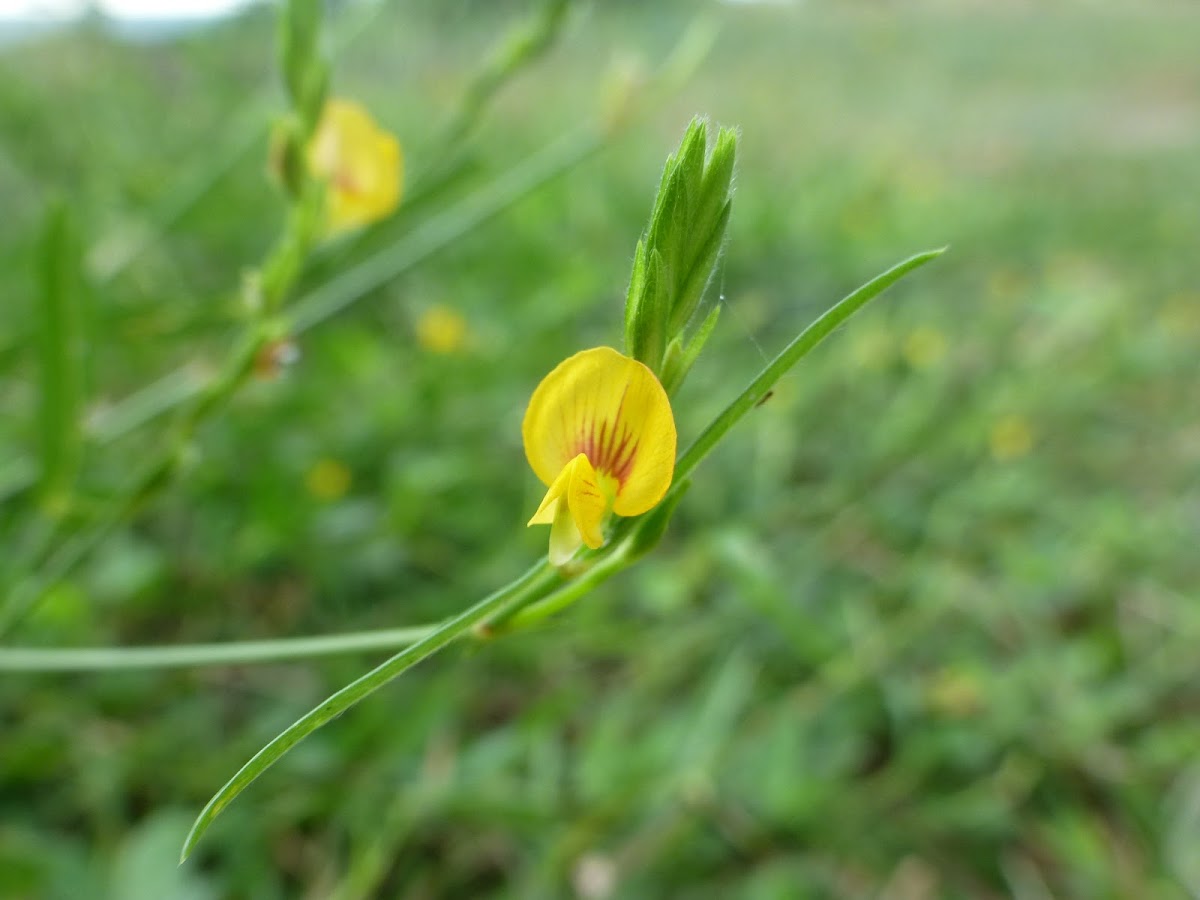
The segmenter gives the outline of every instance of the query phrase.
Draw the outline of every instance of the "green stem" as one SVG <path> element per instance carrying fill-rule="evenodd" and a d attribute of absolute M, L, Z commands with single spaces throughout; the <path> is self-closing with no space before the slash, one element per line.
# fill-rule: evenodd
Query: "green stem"
<path fill-rule="evenodd" d="M 296 660 L 336 654 L 393 649 L 417 643 L 437 629 L 437 624 L 318 636 L 251 641 L 163 646 L 88 648 L 38 648 L 0 647 L 0 672 L 60 672 L 115 671 L 235 665 Z"/>
<path fill-rule="evenodd" d="M 540 561 L 520 577 L 433 630 L 423 638 L 340 690 L 294 723 L 259 751 L 218 791 L 201 812 L 187 837 L 181 855 L 181 861 L 186 858 L 217 815 L 255 779 L 305 737 L 418 663 L 435 653 L 476 626 L 502 613 L 510 606 L 544 594 L 559 584 L 562 576 L 545 561 Z"/>
<path fill-rule="evenodd" d="M 629 543 L 623 542 L 612 547 L 582 574 L 543 598 L 535 599 L 524 605 L 515 607 L 511 615 L 502 619 L 502 624 L 496 628 L 498 633 L 516 630 L 534 625 L 574 603 L 602 583 L 628 567 L 634 560 L 628 552 Z"/>
<path fill-rule="evenodd" d="M 530 20 L 519 25 L 497 44 L 492 53 L 475 73 L 464 92 L 459 108 L 450 124 L 445 128 L 439 144 L 448 148 L 460 143 L 474 130 L 491 100 L 521 69 L 541 56 L 553 43 L 562 27 L 569 4 L 568 0 L 545 0 L 543 8 Z"/>

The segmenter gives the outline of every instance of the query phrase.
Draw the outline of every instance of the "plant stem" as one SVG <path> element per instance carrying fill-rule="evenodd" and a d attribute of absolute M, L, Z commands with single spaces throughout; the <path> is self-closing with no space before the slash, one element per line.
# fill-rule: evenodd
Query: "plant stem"
<path fill-rule="evenodd" d="M 411 645 L 426 637 L 438 628 L 438 624 L 328 635 L 249 641 L 159 646 L 73 648 L 40 648 L 0 647 L 0 672 L 58 672 L 117 671 L 235 665 L 296 660 L 344 653 L 386 650 Z"/>
<path fill-rule="evenodd" d="M 605 581 L 627 568 L 634 561 L 628 552 L 629 542 L 621 542 L 610 549 L 586 571 L 547 596 L 535 599 L 523 605 L 515 607 L 509 616 L 495 618 L 495 633 L 501 633 L 532 626 L 572 604 Z"/>

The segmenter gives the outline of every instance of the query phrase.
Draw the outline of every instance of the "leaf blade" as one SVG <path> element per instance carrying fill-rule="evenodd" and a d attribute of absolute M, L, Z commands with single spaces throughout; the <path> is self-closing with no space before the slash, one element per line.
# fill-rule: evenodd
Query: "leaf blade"
<path fill-rule="evenodd" d="M 520 577 L 441 625 L 419 641 L 401 651 L 335 693 L 295 722 L 256 753 L 209 801 L 194 822 L 181 850 L 180 863 L 186 859 L 216 817 L 251 783 L 304 738 L 401 674 L 438 651 L 479 624 L 499 614 L 508 606 L 556 585 L 562 576 L 545 561 L 540 561 Z"/>
<path fill-rule="evenodd" d="M 881 293 L 911 272 L 942 255 L 949 248 L 944 247 L 916 254 L 904 260 L 867 282 L 835 304 L 797 335 L 711 423 L 679 457 L 675 471 L 675 485 L 681 484 L 733 426 L 762 399 L 780 378 L 843 323 Z"/>
<path fill-rule="evenodd" d="M 38 416 L 38 437 L 41 466 L 38 491 L 42 502 L 52 508 L 61 503 L 74 478 L 82 447 L 81 415 L 84 359 L 81 250 L 68 206 L 58 202 L 47 213 L 37 254 L 39 302 L 37 308 L 37 350 L 41 401 Z"/>

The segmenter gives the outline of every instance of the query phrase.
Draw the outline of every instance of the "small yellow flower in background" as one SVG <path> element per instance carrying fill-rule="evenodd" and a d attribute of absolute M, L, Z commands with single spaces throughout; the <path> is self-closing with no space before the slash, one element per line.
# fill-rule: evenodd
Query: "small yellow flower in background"
<path fill-rule="evenodd" d="M 1169 296 L 1158 313 L 1158 323 L 1176 337 L 1184 337 L 1200 331 L 1200 294 L 1187 294 L 1181 293 Z"/>
<path fill-rule="evenodd" d="M 308 150 L 308 166 L 314 176 L 327 182 L 326 215 L 328 232 L 335 233 L 364 226 L 388 216 L 399 203 L 403 173 L 403 158 L 399 143 L 393 135 L 378 126 L 363 107 L 351 101 L 335 99 L 328 101 Z"/>
<path fill-rule="evenodd" d="M 617 60 L 609 66 L 601 82 L 601 119 L 607 131 L 617 131 L 628 122 L 640 89 L 644 86 L 647 79 L 645 64 L 640 60 L 632 57 L 625 57 Z"/>
<path fill-rule="evenodd" d="M 851 346 L 851 353 L 856 363 L 863 368 L 874 369 L 881 369 L 894 359 L 893 337 L 887 332 L 882 330 L 862 331 L 856 336 Z"/>
<path fill-rule="evenodd" d="M 932 709 L 946 716 L 957 718 L 963 718 L 979 712 L 983 705 L 983 691 L 978 677 L 972 672 L 964 669 L 951 667 L 941 670 L 929 682 L 926 691 L 927 702 Z"/>
<path fill-rule="evenodd" d="M 1034 437 L 1031 427 L 1025 418 L 1017 415 L 1007 415 L 998 420 L 991 429 L 989 440 L 991 452 L 994 459 L 1001 462 L 1011 461 L 1027 455 L 1033 447 Z"/>
<path fill-rule="evenodd" d="M 467 324 L 465 318 L 455 310 L 441 305 L 434 305 L 426 310 L 419 318 L 416 325 L 416 334 L 419 342 L 423 348 L 431 352 L 441 354 L 451 354 L 461 349 L 466 340 Z"/>
<path fill-rule="evenodd" d="M 1026 278 L 1019 272 L 1012 270 L 998 270 L 991 273 L 988 279 L 988 292 L 991 296 L 1001 299 L 1006 299 L 1028 292 L 1028 284 Z"/>
<path fill-rule="evenodd" d="M 305 479 L 306 488 L 312 496 L 321 501 L 332 502 L 344 496 L 350 488 L 352 477 L 350 470 L 339 461 L 323 457 L 315 463 L 306 474 Z"/>
<path fill-rule="evenodd" d="M 894 170 L 893 181 L 908 199 L 915 201 L 922 201 L 928 204 L 935 202 L 944 191 L 945 181 L 941 169 L 923 159 L 903 160 Z"/>
<path fill-rule="evenodd" d="M 637 516 L 650 510 L 663 498 L 673 479 L 676 447 L 676 428 L 667 394 L 652 371 L 642 363 L 605 346 L 580 352 L 558 365 L 535 389 L 521 427 L 526 456 L 535 473 L 549 489 L 528 525 L 551 524 L 549 555 L 553 565 L 564 565 L 584 543 L 594 550 L 603 544 L 602 526 L 610 511 L 620 516 Z"/>
<path fill-rule="evenodd" d="M 930 368 L 938 364 L 946 356 L 947 342 L 945 336 L 938 330 L 928 326 L 922 326 L 911 332 L 907 337 L 903 346 L 904 357 L 913 368 L 922 369 Z"/>

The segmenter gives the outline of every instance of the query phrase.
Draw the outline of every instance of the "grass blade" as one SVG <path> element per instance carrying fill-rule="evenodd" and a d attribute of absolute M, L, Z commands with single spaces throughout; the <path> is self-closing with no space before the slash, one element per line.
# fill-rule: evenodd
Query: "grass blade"
<path fill-rule="evenodd" d="M 39 491 L 42 502 L 52 509 L 61 506 L 74 478 L 82 447 L 80 414 L 83 383 L 84 352 L 83 335 L 84 331 L 80 248 L 68 207 L 57 203 L 47 214 L 38 252 L 39 301 L 36 314 L 40 393 L 38 436 L 41 461 Z"/>

